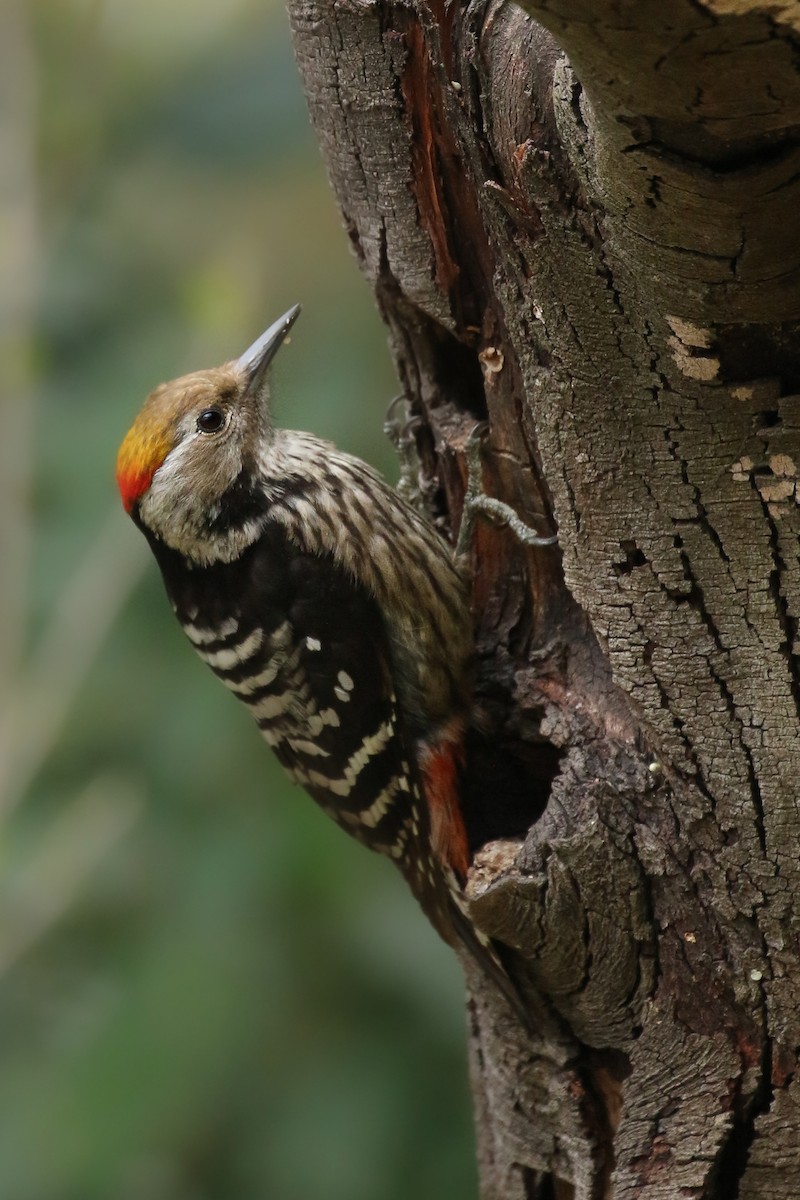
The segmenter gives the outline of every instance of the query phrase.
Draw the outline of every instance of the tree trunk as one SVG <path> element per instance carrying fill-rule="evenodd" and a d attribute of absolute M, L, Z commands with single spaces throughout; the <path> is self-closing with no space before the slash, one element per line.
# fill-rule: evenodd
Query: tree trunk
<path fill-rule="evenodd" d="M 420 417 L 417 442 L 442 510 L 459 517 L 465 479 L 464 445 L 478 419 L 490 419 L 483 486 L 545 535 L 558 526 L 558 547 L 527 550 L 506 530 L 483 526 L 476 535 L 474 600 L 479 654 L 469 812 L 476 853 L 470 886 L 474 914 L 486 931 L 516 950 L 536 1033 L 521 1030 L 488 983 L 471 976 L 471 1058 L 484 1200 L 702 1197 L 777 1200 L 800 1195 L 800 973 L 797 955 L 800 744 L 798 671 L 800 392 L 800 2 L 786 0 L 530 0 L 527 11 L 506 0 L 290 0 L 295 45 L 313 119 L 351 240 L 386 321 L 402 385 Z"/>

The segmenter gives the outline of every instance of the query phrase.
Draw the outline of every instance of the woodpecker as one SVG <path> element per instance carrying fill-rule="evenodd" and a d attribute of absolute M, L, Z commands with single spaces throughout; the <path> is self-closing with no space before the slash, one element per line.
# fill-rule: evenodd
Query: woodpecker
<path fill-rule="evenodd" d="M 124 506 L 147 539 L 160 568 L 172 607 L 196 653 L 247 707 L 284 768 L 340 826 L 364 844 L 394 860 L 439 934 L 453 946 L 465 945 L 509 995 L 509 983 L 495 949 L 470 921 L 461 893 L 470 858 L 459 796 L 470 694 L 472 627 L 466 584 L 444 540 L 422 516 L 364 462 L 311 435 L 275 428 L 270 412 L 268 369 L 301 310 L 296 305 L 266 330 L 238 360 L 160 385 L 148 398 L 118 451 L 117 479 Z"/>

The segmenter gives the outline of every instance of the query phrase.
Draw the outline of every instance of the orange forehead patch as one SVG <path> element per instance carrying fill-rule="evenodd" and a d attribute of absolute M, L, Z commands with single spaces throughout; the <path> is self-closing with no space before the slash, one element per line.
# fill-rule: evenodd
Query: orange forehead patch
<path fill-rule="evenodd" d="M 122 443 L 117 456 L 116 477 L 124 507 L 129 514 L 136 503 L 148 489 L 155 474 L 179 439 L 179 430 L 183 417 L 189 412 L 214 402 L 224 392 L 233 390 L 239 381 L 229 366 L 210 371 L 198 372 L 161 385 L 148 397 Z"/>
<path fill-rule="evenodd" d="M 141 412 L 128 432 L 119 449 L 116 467 L 116 477 L 123 504 L 129 513 L 149 486 L 156 471 L 162 464 L 172 448 L 174 428 L 165 423 L 155 426 L 144 419 L 146 414 L 146 408 Z"/>

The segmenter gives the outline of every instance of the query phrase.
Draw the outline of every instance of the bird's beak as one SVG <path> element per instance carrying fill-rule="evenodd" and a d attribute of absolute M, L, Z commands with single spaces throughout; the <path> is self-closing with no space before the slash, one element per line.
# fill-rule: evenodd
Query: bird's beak
<path fill-rule="evenodd" d="M 244 353 L 237 361 L 236 367 L 245 374 L 247 381 L 247 392 L 258 393 L 263 383 L 269 366 L 301 311 L 300 305 L 294 305 L 265 331 Z"/>

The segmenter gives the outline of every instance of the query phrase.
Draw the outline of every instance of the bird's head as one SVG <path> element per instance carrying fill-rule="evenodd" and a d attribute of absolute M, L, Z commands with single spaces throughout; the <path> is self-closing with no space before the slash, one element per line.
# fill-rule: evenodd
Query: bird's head
<path fill-rule="evenodd" d="M 203 540 L 211 557 L 217 557 L 212 546 L 225 527 L 226 498 L 243 491 L 243 480 L 254 477 L 258 453 L 270 431 L 267 375 L 269 366 L 301 310 L 295 305 L 259 337 L 239 359 L 213 369 L 197 372 L 159 386 L 150 394 L 127 434 L 118 452 L 116 476 L 124 507 L 147 531 L 184 553 Z"/>

